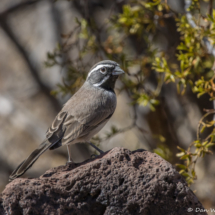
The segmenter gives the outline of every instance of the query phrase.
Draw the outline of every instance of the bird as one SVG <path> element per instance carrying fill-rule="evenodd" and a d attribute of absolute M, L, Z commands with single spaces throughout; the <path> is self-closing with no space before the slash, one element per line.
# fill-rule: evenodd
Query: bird
<path fill-rule="evenodd" d="M 47 131 L 45 140 L 22 162 L 18 166 L 9 177 L 9 182 L 23 175 L 45 151 L 49 149 L 52 150 L 62 146 L 67 146 L 68 156 L 68 163 L 73 163 L 70 152 L 69 145 L 84 142 L 88 143 L 97 150 L 100 154 L 104 152 L 91 143 L 90 139 L 102 129 L 111 117 L 116 109 L 117 101 L 116 95 L 114 91 L 115 84 L 118 76 L 125 73 L 120 67 L 120 65 L 114 61 L 108 60 L 103 60 L 94 65 L 90 70 L 84 83 L 80 88 L 64 105 L 62 109 L 55 118 L 52 124 Z"/>

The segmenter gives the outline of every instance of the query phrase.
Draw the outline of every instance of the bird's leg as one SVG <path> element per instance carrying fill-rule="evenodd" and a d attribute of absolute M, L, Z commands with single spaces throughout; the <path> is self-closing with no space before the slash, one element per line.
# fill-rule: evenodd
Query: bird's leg
<path fill-rule="evenodd" d="M 71 160 L 71 155 L 69 145 L 67 145 L 68 157 L 67 165 L 69 163 L 73 163 L 72 158 Z"/>
<path fill-rule="evenodd" d="M 89 144 L 101 154 L 105 153 L 93 144 L 90 142 L 88 142 Z"/>

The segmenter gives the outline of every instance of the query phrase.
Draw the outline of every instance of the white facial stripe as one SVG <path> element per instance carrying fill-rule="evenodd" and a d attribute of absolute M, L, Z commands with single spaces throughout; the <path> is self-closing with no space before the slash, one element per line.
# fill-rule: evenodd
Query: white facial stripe
<path fill-rule="evenodd" d="M 107 75 L 109 76 L 105 76 L 104 79 L 102 79 L 99 83 L 93 84 L 93 86 L 98 87 L 102 85 L 106 80 L 107 82 L 107 79 L 111 76 Z"/>
<path fill-rule="evenodd" d="M 91 74 L 95 71 L 103 67 L 113 67 L 113 65 L 105 64 L 101 65 L 97 65 L 88 75 L 89 78 Z"/>

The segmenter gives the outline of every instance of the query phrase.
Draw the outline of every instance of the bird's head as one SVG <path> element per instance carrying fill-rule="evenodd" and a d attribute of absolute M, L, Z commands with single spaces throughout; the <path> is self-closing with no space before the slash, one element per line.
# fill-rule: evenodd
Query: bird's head
<path fill-rule="evenodd" d="M 95 87 L 98 87 L 110 90 L 112 90 L 114 89 L 115 83 L 119 75 L 124 74 L 124 72 L 116 62 L 108 60 L 103 60 L 105 61 L 101 61 L 93 66 L 90 70 L 87 77 L 87 82 Z"/>

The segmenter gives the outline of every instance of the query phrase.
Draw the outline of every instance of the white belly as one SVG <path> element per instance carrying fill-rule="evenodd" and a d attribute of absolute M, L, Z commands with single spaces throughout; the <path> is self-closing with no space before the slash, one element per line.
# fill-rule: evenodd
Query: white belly
<path fill-rule="evenodd" d="M 88 135 L 83 137 L 84 138 L 80 138 L 76 139 L 69 143 L 69 145 L 72 144 L 83 142 L 89 142 L 92 137 L 96 134 L 104 127 L 108 120 L 105 120 L 104 122 L 100 124 L 100 125 L 90 132 L 89 133 Z"/>

